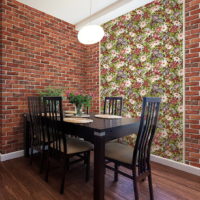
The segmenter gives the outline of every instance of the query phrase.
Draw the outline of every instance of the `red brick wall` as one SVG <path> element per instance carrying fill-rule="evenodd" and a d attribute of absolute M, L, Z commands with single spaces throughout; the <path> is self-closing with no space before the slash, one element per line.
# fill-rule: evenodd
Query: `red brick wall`
<path fill-rule="evenodd" d="M 85 87 L 87 91 L 92 93 L 93 95 L 93 101 L 92 110 L 96 113 L 100 112 L 99 111 L 99 44 L 95 44 L 95 45 L 88 46 L 86 53 L 87 55 L 86 71 L 85 71 L 87 79 L 86 80 L 85 85 L 86 83 Z"/>
<path fill-rule="evenodd" d="M 34 95 L 40 90 L 47 86 L 64 87 L 74 91 L 80 91 L 86 89 L 94 91 L 95 95 L 92 110 L 98 111 L 98 73 L 98 45 L 88 46 L 81 45 L 77 40 L 77 33 L 74 26 L 68 23 L 48 15 L 35 9 L 29 7 L 14 0 L 3 0 L 1 16 L 2 16 L 2 54 L 1 65 L 2 69 L 1 74 L 1 102 L 2 108 L 1 119 L 2 131 L 0 140 L 1 144 L 0 153 L 6 153 L 19 150 L 23 148 L 23 113 L 27 111 L 27 96 Z"/>
<path fill-rule="evenodd" d="M 186 150 L 186 163 L 195 166 L 200 167 L 200 35 L 199 37 L 200 31 L 200 0 L 186 0 L 186 6 L 185 4 L 186 14 L 185 12 L 186 18 L 186 22 L 185 26 L 186 32 L 185 31 L 186 39 L 186 48 L 185 53 L 186 51 L 185 60 L 186 63 L 185 68 L 185 73 L 186 81 L 185 85 L 186 89 L 186 136 L 185 140 L 186 140 L 185 146 Z"/>
<path fill-rule="evenodd" d="M 0 52 L 0 151 L 1 153 L 2 139 L 1 141 L 2 129 L 2 69 L 1 71 L 2 65 L 1 59 L 2 57 L 2 52 L 1 50 Z M 2 30 L 1 32 L 2 28 L 2 24 L 0 24 L 0 51 L 1 49 L 2 45 L 1 46 L 2 42 Z M 2 14 L 1 10 L 2 4 L 2 0 L 0 2 L 0 22 L 2 22 Z"/>

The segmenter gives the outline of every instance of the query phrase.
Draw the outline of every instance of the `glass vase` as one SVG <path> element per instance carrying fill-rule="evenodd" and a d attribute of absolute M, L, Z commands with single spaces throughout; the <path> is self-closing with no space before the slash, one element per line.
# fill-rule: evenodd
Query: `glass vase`
<path fill-rule="evenodd" d="M 82 104 L 75 104 L 76 110 L 76 116 L 81 116 L 82 114 Z"/>

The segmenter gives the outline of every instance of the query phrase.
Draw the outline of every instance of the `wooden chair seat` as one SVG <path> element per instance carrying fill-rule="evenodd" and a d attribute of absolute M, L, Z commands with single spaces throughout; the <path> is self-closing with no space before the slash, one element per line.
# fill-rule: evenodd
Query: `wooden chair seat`
<path fill-rule="evenodd" d="M 132 156 L 134 148 L 129 145 L 123 144 L 116 142 L 110 142 L 105 145 L 105 157 L 110 159 L 119 161 L 124 163 L 131 164 L 132 164 L 132 160 L 133 154 Z"/>
<path fill-rule="evenodd" d="M 84 141 L 74 138 L 68 138 L 67 141 L 67 145 L 66 145 L 67 147 L 66 154 L 71 155 L 69 154 L 74 154 L 81 153 L 93 150 L 94 146 L 90 142 Z M 64 146 L 62 141 L 61 143 L 61 152 L 65 153 L 63 152 L 66 152 L 64 150 Z M 52 143 L 51 142 L 50 147 L 53 149 L 56 144 L 56 142 Z"/>

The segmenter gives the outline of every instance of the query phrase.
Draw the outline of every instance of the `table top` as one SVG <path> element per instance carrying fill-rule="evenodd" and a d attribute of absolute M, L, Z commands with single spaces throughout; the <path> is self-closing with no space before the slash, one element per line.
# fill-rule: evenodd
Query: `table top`
<path fill-rule="evenodd" d="M 137 126 L 139 126 L 140 119 L 138 118 L 128 118 L 112 119 L 108 119 L 98 118 L 93 115 L 89 115 L 91 116 L 87 118 L 94 120 L 93 121 L 92 123 L 79 124 L 75 124 L 77 125 L 86 127 L 90 128 L 99 132 L 109 130 L 107 129 L 111 129 L 119 127 L 126 126 L 134 124 Z M 63 123 L 67 123 L 69 122 L 65 122 Z"/>
<path fill-rule="evenodd" d="M 139 127 L 140 119 L 138 118 L 125 118 L 123 117 L 119 119 L 107 119 L 95 117 L 94 114 L 90 114 L 90 117 L 87 118 L 94 120 L 92 121 L 94 122 L 82 124 L 75 124 L 63 121 L 64 125 L 65 123 L 77 126 L 86 127 L 93 130 L 93 131 L 97 131 L 100 132 L 109 130 L 115 128 L 121 127 L 125 127 L 131 125 L 135 127 L 137 130 Z M 26 117 L 27 121 L 29 121 L 29 117 L 28 113 L 25 113 L 24 116 Z"/>

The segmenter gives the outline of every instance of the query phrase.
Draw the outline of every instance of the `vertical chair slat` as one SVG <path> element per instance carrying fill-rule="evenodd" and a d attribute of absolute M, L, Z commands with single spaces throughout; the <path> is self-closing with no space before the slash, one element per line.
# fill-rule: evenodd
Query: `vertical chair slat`
<path fill-rule="evenodd" d="M 104 106 L 104 114 L 108 114 L 117 115 L 121 116 L 122 112 L 122 108 L 123 104 L 122 101 L 123 101 L 122 97 L 105 97 Z"/>

